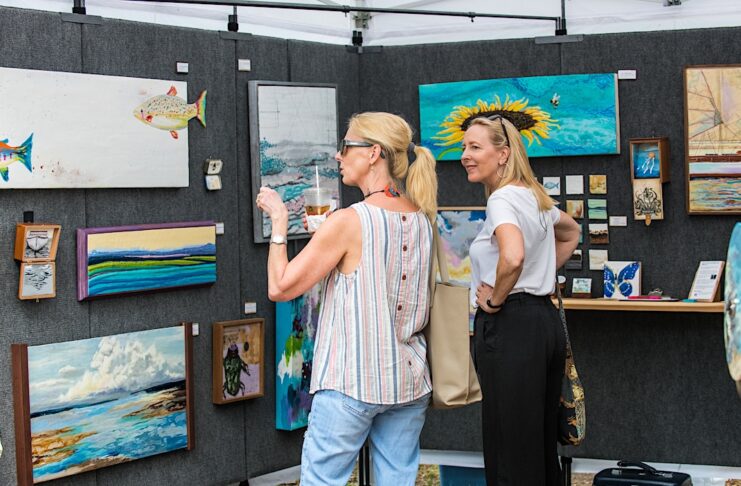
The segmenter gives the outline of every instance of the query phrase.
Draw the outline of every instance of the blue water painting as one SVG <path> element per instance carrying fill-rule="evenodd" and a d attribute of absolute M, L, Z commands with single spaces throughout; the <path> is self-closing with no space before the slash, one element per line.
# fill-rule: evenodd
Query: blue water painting
<path fill-rule="evenodd" d="M 502 114 L 515 121 L 530 157 L 568 156 L 576 155 L 615 154 L 620 153 L 617 84 L 615 73 L 602 74 L 582 74 L 482 80 L 419 85 L 421 143 L 432 151 L 437 160 L 459 160 L 461 156 L 460 142 L 463 136 L 463 129 L 473 117 Z"/>
<path fill-rule="evenodd" d="M 50 480 L 166 452 L 188 448 L 187 426 L 184 327 L 167 328 L 68 342 L 28 347 L 28 354 L 33 474 L 34 482 Z"/>
<path fill-rule="evenodd" d="M 312 371 L 315 338 L 321 303 L 321 284 L 317 284 L 307 293 L 288 302 L 276 302 L 276 430 L 294 430 L 308 425 L 308 415 L 311 409 L 312 397 L 309 393 Z"/>
<path fill-rule="evenodd" d="M 634 178 L 659 178 L 660 174 L 660 162 L 659 158 L 660 154 L 658 145 L 654 143 L 643 143 L 633 145 L 633 164 Z"/>
<path fill-rule="evenodd" d="M 689 199 L 690 211 L 726 211 L 741 212 L 741 177 L 692 177 L 689 181 Z"/>
<path fill-rule="evenodd" d="M 741 223 L 736 223 L 730 239 L 727 256 L 725 278 L 725 299 L 726 305 L 724 335 L 727 362 L 731 376 L 739 385 L 739 390 L 741 394 Z"/>

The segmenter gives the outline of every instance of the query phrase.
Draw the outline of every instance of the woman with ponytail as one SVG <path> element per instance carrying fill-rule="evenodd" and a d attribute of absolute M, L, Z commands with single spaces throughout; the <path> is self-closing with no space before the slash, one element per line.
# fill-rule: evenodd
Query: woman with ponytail
<path fill-rule="evenodd" d="M 412 143 L 412 130 L 406 121 L 394 114 L 369 112 L 353 116 L 335 157 L 344 184 L 360 188 L 365 200 L 337 211 L 321 225 L 304 249 L 289 263 L 285 244 L 271 244 L 268 261 L 268 283 L 270 300 L 287 301 L 305 293 L 319 281 L 323 281 L 322 301 L 315 344 L 311 386 L 313 401 L 303 447 L 301 473 L 301 486 L 346 485 L 363 442 L 369 439 L 376 484 L 402 486 L 415 484 L 419 459 L 419 438 L 432 389 L 422 331 L 427 322 L 433 224 L 437 208 L 437 181 L 435 161 L 429 150 Z M 256 203 L 271 218 L 273 235 L 286 236 L 288 213 L 277 192 L 262 187 Z"/>
<path fill-rule="evenodd" d="M 487 485 L 561 485 L 557 450 L 557 417 L 565 357 L 565 337 L 558 313 L 548 297 L 555 289 L 556 272 L 570 257 L 577 245 L 580 228 L 570 216 L 559 210 L 533 175 L 520 134 L 512 123 L 500 115 L 472 119 L 464 133 L 462 163 L 470 182 L 485 184 L 488 196 L 484 227 L 471 244 L 470 253 L 472 268 L 472 304 L 477 307 L 474 324 L 474 358 L 482 390 L 482 421 Z"/>

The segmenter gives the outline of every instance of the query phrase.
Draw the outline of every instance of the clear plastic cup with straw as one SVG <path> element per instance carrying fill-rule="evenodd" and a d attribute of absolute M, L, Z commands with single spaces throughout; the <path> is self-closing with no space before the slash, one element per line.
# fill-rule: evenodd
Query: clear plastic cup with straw
<path fill-rule="evenodd" d="M 311 187 L 304 190 L 303 194 L 306 219 L 309 233 L 314 233 L 325 220 L 330 209 L 332 195 L 330 189 L 319 187 L 319 173 L 318 166 L 315 166 L 316 182 L 316 187 Z"/>

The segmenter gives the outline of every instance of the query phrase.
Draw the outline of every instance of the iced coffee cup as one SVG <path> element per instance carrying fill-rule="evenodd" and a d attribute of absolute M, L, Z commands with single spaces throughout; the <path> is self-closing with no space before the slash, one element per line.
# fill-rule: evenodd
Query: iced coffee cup
<path fill-rule="evenodd" d="M 308 231 L 310 233 L 317 231 L 322 222 L 326 220 L 327 213 L 330 209 L 331 201 L 331 190 L 324 188 L 311 187 L 304 191 L 304 202 Z"/>

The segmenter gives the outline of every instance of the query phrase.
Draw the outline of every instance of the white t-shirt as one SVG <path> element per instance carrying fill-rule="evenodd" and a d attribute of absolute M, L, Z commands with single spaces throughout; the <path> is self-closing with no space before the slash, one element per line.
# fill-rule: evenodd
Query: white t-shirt
<path fill-rule="evenodd" d="M 525 247 L 524 265 L 518 280 L 510 293 L 524 292 L 535 295 L 545 296 L 553 292 L 555 287 L 556 261 L 554 225 L 560 220 L 560 210 L 555 206 L 549 211 L 540 211 L 536 197 L 529 188 L 512 185 L 507 185 L 495 191 L 488 199 L 486 210 L 486 220 L 483 227 L 470 246 L 470 256 L 472 272 L 471 293 L 471 303 L 476 306 L 476 289 L 482 281 L 494 287 L 499 256 L 499 249 L 495 234 L 496 228 L 502 224 L 509 223 L 517 226 L 522 233 Z"/>

